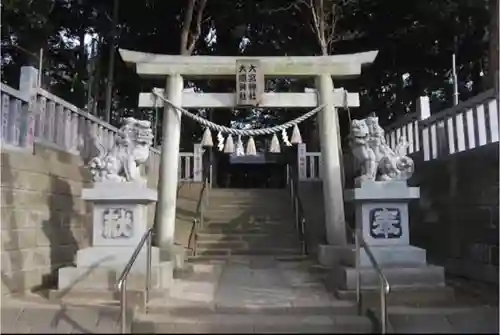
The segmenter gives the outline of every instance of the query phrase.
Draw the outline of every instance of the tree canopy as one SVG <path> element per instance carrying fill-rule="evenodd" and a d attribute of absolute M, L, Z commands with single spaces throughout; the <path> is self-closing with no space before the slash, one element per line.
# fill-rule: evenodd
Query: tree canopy
<path fill-rule="evenodd" d="M 456 51 L 460 98 L 464 100 L 491 85 L 487 82 L 491 15 L 489 9 L 496 0 L 386 0 L 382 1 L 358 0 L 195 0 L 191 20 L 186 21 L 190 1 L 172 0 L 120 1 L 117 19 L 113 22 L 113 0 L 7 0 L 2 3 L 2 81 L 16 87 L 21 65 L 38 65 L 42 49 L 43 85 L 52 92 L 93 113 L 102 116 L 105 100 L 106 75 L 114 36 L 119 47 L 139 51 L 170 54 L 243 55 L 304 55 L 337 54 L 379 50 L 378 58 L 359 78 L 335 84 L 361 94 L 361 107 L 351 112 L 361 116 L 376 110 L 383 123 L 412 111 L 414 101 L 421 95 L 430 95 L 432 108 L 439 109 L 451 104 L 452 87 L 450 79 L 452 53 Z M 164 86 L 163 82 L 140 79 L 132 70 L 127 68 L 116 53 L 112 96 L 113 122 L 118 122 L 121 116 L 132 114 L 153 117 L 152 111 L 137 111 L 138 92 L 150 90 L 154 86 Z M 268 111 L 259 113 L 219 111 L 213 115 L 216 122 L 228 124 L 234 118 L 249 118 L 259 124 L 292 117 L 295 113 Z M 283 79 L 268 81 L 268 89 L 280 91 L 302 91 L 311 81 Z M 234 81 L 206 80 L 188 84 L 207 91 L 229 92 L 234 90 Z M 199 136 L 201 130 L 186 121 L 183 133 L 188 137 Z M 318 21 L 322 16 L 325 20 L 323 27 L 328 44 L 323 46 L 318 36 Z M 188 23 L 191 35 L 182 43 L 183 27 Z M 192 50 L 182 50 L 191 45 L 194 39 Z"/>

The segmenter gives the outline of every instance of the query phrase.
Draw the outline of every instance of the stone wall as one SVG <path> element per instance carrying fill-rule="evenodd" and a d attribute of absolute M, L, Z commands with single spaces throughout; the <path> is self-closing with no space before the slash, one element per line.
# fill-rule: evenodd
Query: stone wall
<path fill-rule="evenodd" d="M 2 255 L 1 272 L 2 294 L 18 294 L 34 289 L 55 277 L 51 276 L 59 267 L 72 264 L 76 251 L 89 245 L 92 236 L 90 208 L 80 197 L 81 189 L 88 184 L 88 176 L 78 157 L 64 152 L 46 148 L 36 144 L 33 152 L 17 150 L 7 151 L 1 150 L 1 221 Z"/>
<path fill-rule="evenodd" d="M 416 173 L 409 181 L 409 185 L 421 187 L 421 200 L 410 202 L 410 244 L 426 248 L 429 262 L 444 265 L 449 273 L 481 281 L 498 283 L 499 233 L 499 162 L 498 143 L 485 146 L 451 156 L 446 159 L 424 162 L 419 157 L 415 157 Z M 324 208 L 321 182 L 301 182 L 300 193 L 309 227 L 311 250 L 315 251 L 318 243 L 323 243 L 325 234 L 324 225 Z M 352 205 L 345 203 L 346 222 L 354 222 L 354 215 Z"/>
<path fill-rule="evenodd" d="M 2 148 L 0 164 L 1 168 L 1 258 L 1 295 L 15 295 L 54 285 L 56 269 L 73 264 L 77 250 L 90 246 L 92 237 L 92 209 L 90 204 L 84 202 L 80 197 L 82 188 L 91 186 L 89 175 L 80 157 L 36 143 L 32 152 L 18 148 Z M 176 231 L 176 243 L 187 247 L 192 219 L 195 215 L 201 187 L 200 183 L 188 183 L 179 185 Z M 158 171 L 148 171 L 148 185 L 155 189 L 158 181 Z M 151 205 L 148 215 L 150 226 L 153 222 L 155 206 Z"/>
<path fill-rule="evenodd" d="M 492 144 L 451 156 L 447 159 L 427 162 L 417 168 L 417 174 L 412 182 L 421 187 L 421 201 L 412 205 L 410 224 L 412 243 L 426 248 L 430 259 L 445 266 L 450 273 L 479 280 L 498 283 L 499 191 L 499 167 L 498 144 Z"/>

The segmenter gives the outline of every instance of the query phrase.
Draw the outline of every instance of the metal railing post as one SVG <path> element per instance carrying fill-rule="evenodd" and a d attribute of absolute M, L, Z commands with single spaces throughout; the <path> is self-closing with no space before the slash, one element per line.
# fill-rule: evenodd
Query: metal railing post
<path fill-rule="evenodd" d="M 197 257 L 197 234 L 195 233 L 194 237 L 193 252 L 193 256 Z M 197 232 L 199 224 L 197 219 L 193 219 L 193 223 L 195 226 L 195 232 Z"/>
<path fill-rule="evenodd" d="M 152 255 L 152 234 L 148 234 L 147 244 L 146 265 L 147 266 L 146 271 L 146 285 L 144 299 L 144 303 L 145 311 L 147 314 L 148 308 L 149 298 L 151 282 L 151 277 Z"/>
<path fill-rule="evenodd" d="M 120 288 L 121 294 L 120 313 L 121 317 L 120 324 L 120 329 L 122 334 L 126 334 L 127 332 L 127 312 L 126 310 L 127 304 L 126 287 L 127 281 L 125 277 L 125 281 L 124 279 Z"/>
<path fill-rule="evenodd" d="M 380 305 L 381 313 L 381 318 L 380 316 L 381 322 L 381 333 L 386 335 L 387 331 L 387 300 L 386 302 L 387 295 L 386 297 L 387 293 L 386 294 L 387 289 L 384 282 L 382 278 L 380 278 L 380 295 L 381 307 Z"/>
<path fill-rule="evenodd" d="M 146 310 L 147 308 L 147 303 L 149 300 L 149 291 L 151 276 L 151 258 L 152 236 L 153 228 L 149 228 L 147 232 L 143 235 L 141 239 L 129 260 L 121 274 L 117 282 L 117 287 L 120 292 L 120 329 L 121 333 L 127 333 L 127 293 L 126 289 L 127 285 L 127 279 L 130 272 L 145 243 L 147 243 L 147 252 L 146 287 L 146 291 L 144 297 L 146 304 Z"/>
<path fill-rule="evenodd" d="M 390 292 L 390 285 L 382 270 L 373 254 L 371 250 L 362 237 L 360 229 L 355 229 L 354 232 L 355 236 L 356 260 L 356 298 L 358 305 L 358 312 L 361 314 L 363 310 L 361 290 L 361 273 L 360 269 L 361 247 L 365 250 L 367 256 L 378 275 L 380 282 L 380 313 L 381 333 L 386 335 L 388 322 L 387 317 L 387 296 Z"/>
<path fill-rule="evenodd" d="M 295 220 L 297 229 L 302 233 L 301 231 L 300 222 L 299 213 L 298 204 L 298 200 L 296 196 L 295 199 L 294 203 L 295 215 Z"/>
<path fill-rule="evenodd" d="M 301 225 L 302 235 L 302 255 L 307 255 L 308 251 L 306 238 L 307 238 L 305 231 L 305 225 L 306 221 L 303 217 L 300 221 Z"/>
<path fill-rule="evenodd" d="M 360 243 L 358 235 L 358 231 L 357 228 L 354 235 L 355 239 L 355 256 L 356 278 L 356 299 L 358 311 L 358 314 L 362 314 L 361 302 L 361 298 L 360 277 Z"/>

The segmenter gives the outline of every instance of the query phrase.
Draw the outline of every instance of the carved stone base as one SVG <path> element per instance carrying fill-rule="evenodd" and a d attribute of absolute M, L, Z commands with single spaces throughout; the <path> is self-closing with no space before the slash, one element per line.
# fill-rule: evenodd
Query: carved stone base
<path fill-rule="evenodd" d="M 88 290 L 105 291 L 116 291 L 116 285 L 123 268 L 119 269 L 101 266 L 95 267 L 67 267 L 59 269 L 58 278 L 58 291 L 72 291 L 76 292 Z M 153 263 L 151 275 L 151 289 L 164 290 L 168 289 L 171 285 L 173 271 L 171 262 Z M 134 290 L 144 290 L 146 282 L 146 277 L 145 273 L 137 272 L 131 272 L 127 279 L 127 289 Z"/>
<path fill-rule="evenodd" d="M 419 198 L 419 188 L 415 187 L 408 187 L 405 182 L 392 181 L 386 182 L 380 182 L 366 181 L 360 184 L 361 187 L 345 191 L 345 199 L 355 203 L 355 215 L 356 227 L 361 227 L 365 242 L 369 245 L 385 246 L 394 245 L 409 245 L 409 226 L 408 203 L 410 200 Z"/>
<path fill-rule="evenodd" d="M 429 265 L 426 260 L 426 250 L 408 245 L 394 245 L 392 246 L 369 246 L 372 254 L 388 279 L 392 288 L 400 292 L 413 292 L 420 289 L 437 289 L 445 287 L 444 267 Z M 319 261 L 322 266 L 331 269 L 327 281 L 329 287 L 334 288 L 336 292 L 351 293 L 355 291 L 356 287 L 355 247 L 353 245 L 341 246 L 320 245 L 318 253 Z M 363 290 L 370 289 L 376 290 L 379 286 L 380 281 L 377 273 L 364 250 L 361 248 L 360 268 L 361 282 Z"/>
<path fill-rule="evenodd" d="M 84 189 L 82 193 L 82 199 L 93 202 L 93 238 L 92 245 L 95 247 L 99 246 L 106 247 L 131 247 L 135 248 L 148 228 L 147 211 L 147 205 L 157 200 L 157 194 L 156 190 L 149 189 L 145 184 L 139 183 L 125 183 L 102 182 L 95 183 L 93 188 L 89 189 Z"/>
<path fill-rule="evenodd" d="M 371 246 L 370 249 L 378 263 L 382 267 L 413 266 L 417 267 L 426 265 L 426 250 L 421 248 L 409 245 L 402 246 Z M 331 268 L 340 265 L 355 267 L 355 245 L 344 246 L 320 245 L 318 249 L 318 254 L 319 262 L 323 267 Z M 372 267 L 371 263 L 364 249 L 361 249 L 360 267 Z"/>
<path fill-rule="evenodd" d="M 63 268 L 59 270 L 59 289 L 69 288 L 75 285 L 83 289 L 113 289 L 119 276 L 126 266 L 142 238 L 148 229 L 147 205 L 157 200 L 157 191 L 148 188 L 144 183 L 123 182 L 100 182 L 94 184 L 93 188 L 83 190 L 81 198 L 93 202 L 93 241 L 92 246 L 78 251 L 76 258 L 76 267 Z M 153 280 L 158 288 L 167 287 L 172 277 L 172 264 L 168 262 L 160 262 L 160 251 L 155 246 L 152 250 L 152 260 Z M 146 273 L 146 243 L 142 248 L 131 270 L 130 278 L 144 278 Z M 133 282 L 140 279 L 129 279 Z"/>
<path fill-rule="evenodd" d="M 76 266 L 79 268 L 90 268 L 103 267 L 121 272 L 123 270 L 130 259 L 136 247 L 108 247 L 98 246 L 96 247 L 90 247 L 77 251 L 76 260 Z M 145 274 L 146 268 L 146 247 L 144 247 L 139 254 L 130 272 Z M 160 250 L 156 247 L 152 247 L 152 265 L 157 265 L 160 261 L 160 256 L 159 258 Z"/>

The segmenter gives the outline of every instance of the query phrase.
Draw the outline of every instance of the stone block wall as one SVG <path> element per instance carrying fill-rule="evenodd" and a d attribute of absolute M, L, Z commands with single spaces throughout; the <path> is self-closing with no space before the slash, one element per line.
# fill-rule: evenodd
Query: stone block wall
<path fill-rule="evenodd" d="M 77 250 L 90 246 L 92 241 L 92 206 L 81 199 L 81 192 L 84 187 L 91 187 L 90 177 L 81 157 L 36 143 L 32 151 L 19 148 L 2 147 L 0 164 L 1 172 L 1 261 L 1 292 L 3 296 L 23 294 L 43 287 L 55 285 L 56 272 L 59 268 L 73 264 Z M 185 183 L 179 185 L 176 231 L 176 243 L 187 247 L 192 219 L 195 215 L 201 188 L 201 183 Z M 156 188 L 158 180 L 158 170 L 148 170 L 148 187 Z M 155 205 L 151 205 L 148 212 L 149 225 L 153 224 Z"/>
<path fill-rule="evenodd" d="M 46 148 L 36 143 L 33 153 L 22 150 L 1 150 L 1 223 L 2 255 L 1 272 L 2 294 L 21 294 L 43 284 L 43 281 L 53 278 L 52 274 L 60 267 L 72 264 L 76 251 L 89 245 L 92 233 L 91 226 L 91 211 L 80 197 L 82 188 L 88 185 L 88 176 L 78 157 L 64 152 Z"/>
<path fill-rule="evenodd" d="M 468 277 L 472 279 L 498 283 L 499 229 L 499 167 L 498 144 L 492 144 L 452 156 L 444 160 L 426 162 L 417 168 L 417 174 L 413 182 L 421 187 L 422 200 L 413 204 L 410 224 L 412 243 L 426 248 L 430 258 L 446 266 L 447 270 L 451 273 Z"/>

